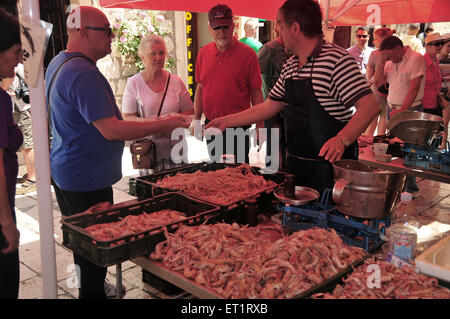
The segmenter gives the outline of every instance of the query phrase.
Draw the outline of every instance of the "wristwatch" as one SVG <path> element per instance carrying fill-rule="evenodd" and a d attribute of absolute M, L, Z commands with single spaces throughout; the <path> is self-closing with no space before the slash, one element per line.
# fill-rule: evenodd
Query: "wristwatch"
<path fill-rule="evenodd" d="M 339 134 L 337 135 L 341 140 L 341 141 L 344 146 L 344 147 L 348 147 L 351 143 L 350 144 L 350 139 L 347 137 Z"/>

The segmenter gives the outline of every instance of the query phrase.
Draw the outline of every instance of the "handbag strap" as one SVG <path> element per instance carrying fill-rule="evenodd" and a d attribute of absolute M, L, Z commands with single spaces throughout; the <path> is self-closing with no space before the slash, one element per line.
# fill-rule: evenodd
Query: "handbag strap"
<path fill-rule="evenodd" d="M 165 89 L 161 102 L 160 107 L 158 112 L 157 117 L 159 117 L 162 109 L 163 104 L 165 99 L 169 84 L 170 80 L 170 78 L 171 74 L 169 72 L 168 78 Z"/>

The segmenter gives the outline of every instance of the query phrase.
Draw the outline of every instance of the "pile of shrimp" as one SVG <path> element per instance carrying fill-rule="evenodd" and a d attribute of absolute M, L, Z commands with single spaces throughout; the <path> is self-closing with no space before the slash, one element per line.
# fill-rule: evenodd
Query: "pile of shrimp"
<path fill-rule="evenodd" d="M 129 215 L 115 222 L 94 224 L 87 227 L 85 229 L 91 236 L 100 241 L 111 241 L 123 237 L 138 234 L 152 229 L 156 227 L 161 227 L 168 224 L 186 219 L 186 215 L 181 212 L 169 209 L 164 209 L 156 212 L 148 213 L 144 212 L 138 215 Z"/>
<path fill-rule="evenodd" d="M 183 226 L 174 234 L 165 233 L 167 240 L 158 244 L 150 255 L 150 259 L 161 262 L 165 266 L 191 280 L 212 290 L 223 298 L 292 298 L 320 283 L 346 268 L 366 255 L 365 250 L 345 245 L 335 231 L 316 228 L 297 232 L 289 236 L 284 236 L 281 227 L 259 225 L 255 227 L 241 226 L 235 223 L 231 224 L 218 223 L 213 225 Z M 274 241 L 269 231 L 277 231 L 280 238 Z"/>
<path fill-rule="evenodd" d="M 355 269 L 344 281 L 345 285 L 338 285 L 332 293 L 321 293 L 313 295 L 313 298 L 334 299 L 430 299 L 450 299 L 450 290 L 444 287 L 439 287 L 437 279 L 416 272 L 414 266 L 407 266 L 399 268 L 386 261 L 367 259 L 365 264 Z"/>
<path fill-rule="evenodd" d="M 266 180 L 263 176 L 254 174 L 251 167 L 247 164 L 243 164 L 235 167 L 230 166 L 220 170 L 204 172 L 200 170 L 193 173 L 187 173 L 179 172 L 173 176 L 166 175 L 165 177 L 155 183 L 161 187 L 176 191 L 180 191 L 200 199 L 219 205 L 228 205 L 238 201 L 243 200 L 256 195 L 263 191 L 271 190 L 278 185 L 272 181 Z"/>

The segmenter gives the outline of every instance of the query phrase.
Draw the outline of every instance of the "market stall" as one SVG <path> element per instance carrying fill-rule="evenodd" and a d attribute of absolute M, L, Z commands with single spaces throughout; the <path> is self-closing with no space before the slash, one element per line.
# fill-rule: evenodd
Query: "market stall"
<path fill-rule="evenodd" d="M 153 276 L 148 284 L 167 287 L 173 285 L 199 298 L 331 298 L 344 295 L 350 298 L 362 297 L 393 298 L 450 298 L 445 272 L 445 255 L 433 267 L 444 267 L 444 273 L 439 272 L 432 277 L 414 272 L 414 266 L 409 265 L 416 255 L 406 257 L 397 253 L 396 267 L 386 261 L 386 246 L 393 253 L 395 249 L 386 243 L 395 207 L 405 180 L 405 174 L 376 169 L 359 162 L 344 161 L 335 162 L 336 186 L 320 196 L 310 189 L 296 186 L 293 197 L 284 195 L 289 192 L 289 174 L 279 172 L 274 174 L 258 174 L 259 168 L 235 164 L 214 164 L 202 163 L 137 178 L 130 186 L 130 190 L 148 199 L 140 199 L 127 206 L 114 206 L 103 212 L 83 214 L 63 220 L 63 229 L 73 237 L 65 236 L 65 246 L 79 251 L 81 237 L 87 237 L 85 252 L 94 252 L 103 249 L 109 265 L 129 259 Z M 155 228 L 142 229 L 134 234 L 126 233 L 116 238 L 102 242 L 88 234 L 88 230 L 109 227 L 116 221 L 125 221 L 128 215 L 151 214 L 160 209 L 155 203 L 175 194 L 208 203 L 212 209 L 207 214 L 191 208 L 189 218 L 175 222 L 170 221 Z M 399 277 L 393 282 L 384 279 L 383 284 L 389 286 L 389 293 L 380 293 L 365 286 L 355 287 L 350 278 L 361 277 L 365 268 L 371 265 L 389 272 L 383 276 Z M 106 265 L 97 255 L 83 254 L 94 262 Z M 149 243 L 138 251 L 134 247 L 140 240 Z M 341 190 L 338 185 L 341 178 L 351 179 Z M 401 278 L 411 278 L 414 284 L 402 285 Z"/>

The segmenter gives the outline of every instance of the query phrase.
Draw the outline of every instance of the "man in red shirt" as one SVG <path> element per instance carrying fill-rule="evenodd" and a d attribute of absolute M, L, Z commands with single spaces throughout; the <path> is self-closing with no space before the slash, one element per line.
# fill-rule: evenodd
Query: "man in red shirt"
<path fill-rule="evenodd" d="M 218 5 L 210 9 L 208 16 L 210 33 L 214 41 L 203 47 L 199 52 L 196 62 L 196 73 L 195 77 L 197 84 L 194 103 L 194 120 L 201 120 L 202 114 L 206 117 L 205 124 L 218 117 L 240 112 L 263 101 L 261 86 L 262 82 L 259 64 L 256 54 L 253 50 L 233 37 L 233 31 L 234 27 L 232 10 L 227 5 Z M 229 131 L 218 135 L 207 136 L 208 151 L 212 161 L 220 161 L 222 154 L 234 154 L 236 161 L 249 163 L 248 153 L 250 148 L 249 130 L 245 133 L 241 130 L 230 129 Z M 247 130 L 250 126 L 243 126 L 242 130 Z"/>

